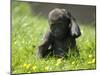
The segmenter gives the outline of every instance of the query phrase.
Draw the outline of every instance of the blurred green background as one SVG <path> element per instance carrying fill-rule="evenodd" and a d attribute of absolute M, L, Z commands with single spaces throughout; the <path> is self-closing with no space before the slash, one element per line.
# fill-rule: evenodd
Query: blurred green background
<path fill-rule="evenodd" d="M 92 69 L 96 69 L 96 34 L 95 30 L 96 25 L 95 20 L 96 19 L 95 14 L 96 7 L 94 6 L 73 5 L 69 4 L 62 4 L 48 3 L 30 2 L 24 2 L 12 0 L 12 30 L 11 34 L 12 38 L 12 72 L 13 74 L 24 73 L 43 72 L 63 71 L 74 70 L 79 70 Z M 36 59 L 36 55 L 35 53 L 37 49 L 37 47 L 41 42 L 43 35 L 46 31 L 48 28 L 48 19 L 47 21 L 48 13 L 54 8 L 58 8 L 63 8 L 71 12 L 72 14 L 76 19 L 80 26 L 81 31 L 82 35 L 77 40 L 77 45 L 80 52 L 80 57 L 70 56 L 66 59 L 58 58 L 51 57 L 42 59 Z"/>

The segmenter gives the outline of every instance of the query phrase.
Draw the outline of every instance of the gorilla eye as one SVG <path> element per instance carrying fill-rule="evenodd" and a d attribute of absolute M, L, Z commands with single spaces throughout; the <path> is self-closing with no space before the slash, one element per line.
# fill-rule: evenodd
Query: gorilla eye
<path fill-rule="evenodd" d="M 50 28 L 55 28 L 56 26 L 56 24 L 51 24 Z"/>
<path fill-rule="evenodd" d="M 53 24 L 50 24 L 52 25 L 49 27 L 53 28 L 57 25 Z"/>
<path fill-rule="evenodd" d="M 56 24 L 51 24 L 51 26 L 54 26 Z"/>

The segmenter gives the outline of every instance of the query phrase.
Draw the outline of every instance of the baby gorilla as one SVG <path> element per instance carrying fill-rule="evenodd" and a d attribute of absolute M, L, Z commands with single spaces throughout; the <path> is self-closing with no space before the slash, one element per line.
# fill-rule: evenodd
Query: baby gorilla
<path fill-rule="evenodd" d="M 54 8 L 56 9 L 54 9 L 49 13 L 48 20 L 49 24 L 49 28 L 44 38 L 43 42 L 38 48 L 37 56 L 40 58 L 44 57 L 51 53 L 52 54 L 55 56 L 60 57 L 66 56 L 64 55 L 69 52 L 67 51 L 70 50 L 77 48 L 76 47 L 76 41 L 75 39 L 81 35 L 80 29 L 78 25 L 75 20 L 75 19 L 69 12 L 64 9 Z"/>

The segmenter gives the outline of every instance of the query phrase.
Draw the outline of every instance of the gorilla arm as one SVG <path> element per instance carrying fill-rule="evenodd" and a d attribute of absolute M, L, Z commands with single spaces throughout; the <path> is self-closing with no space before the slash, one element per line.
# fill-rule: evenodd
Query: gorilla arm
<path fill-rule="evenodd" d="M 81 34 L 80 29 L 75 19 L 76 18 L 71 17 L 71 35 L 75 38 L 79 37 Z"/>
<path fill-rule="evenodd" d="M 37 56 L 40 58 L 41 58 L 47 55 L 48 53 L 48 49 L 51 43 L 51 37 L 50 32 L 47 32 L 43 40 L 43 42 L 38 48 Z"/>

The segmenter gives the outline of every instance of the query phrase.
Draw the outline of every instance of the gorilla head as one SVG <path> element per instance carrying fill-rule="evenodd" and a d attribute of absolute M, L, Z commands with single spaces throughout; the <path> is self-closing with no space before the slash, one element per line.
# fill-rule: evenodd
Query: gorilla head
<path fill-rule="evenodd" d="M 52 10 L 49 14 L 49 17 L 48 18 L 51 32 L 53 36 L 62 38 L 62 37 L 66 36 L 65 35 L 68 31 L 69 30 L 70 18 L 67 14 L 66 16 L 67 11 L 66 14 L 63 9 L 56 9 Z"/>

